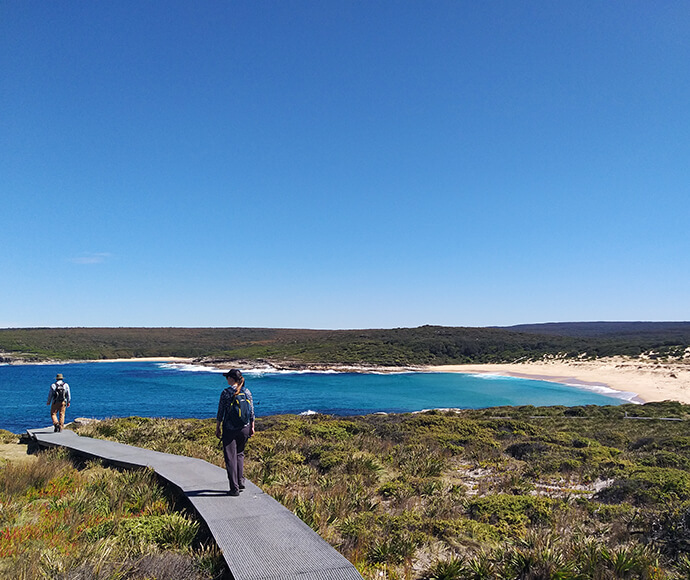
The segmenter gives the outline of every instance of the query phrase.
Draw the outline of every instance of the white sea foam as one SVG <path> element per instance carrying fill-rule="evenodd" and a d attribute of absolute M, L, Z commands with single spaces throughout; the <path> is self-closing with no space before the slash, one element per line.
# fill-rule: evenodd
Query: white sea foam
<path fill-rule="evenodd" d="M 308 410 L 300 413 L 301 416 L 307 416 L 319 414 L 317 411 L 309 410 Z"/>
<path fill-rule="evenodd" d="M 157 366 L 160 368 L 165 369 L 181 371 L 186 372 L 224 372 L 223 370 L 215 367 L 206 366 L 202 365 L 197 365 L 186 363 L 159 363 Z"/>
<path fill-rule="evenodd" d="M 412 374 L 417 372 L 408 370 L 400 371 L 384 371 L 357 367 L 330 369 L 276 369 L 271 367 L 267 369 L 252 369 L 242 370 L 243 374 L 327 374 L 357 374 L 380 375 L 389 375 Z"/>
<path fill-rule="evenodd" d="M 272 368 L 260 369 L 251 369 L 243 370 L 242 372 L 247 375 L 262 376 L 268 374 L 280 375 L 305 374 L 339 374 L 343 371 L 328 369 L 330 370 L 305 370 L 277 369 L 270 367 Z"/>
<path fill-rule="evenodd" d="M 354 373 L 359 374 L 394 375 L 403 374 L 414 374 L 415 371 L 406 370 L 402 371 L 384 371 L 355 368 L 329 369 L 280 369 L 270 366 L 256 367 L 248 369 L 240 369 L 244 375 L 259 377 L 267 375 L 294 375 L 317 374 L 330 375 Z M 227 372 L 228 369 L 211 366 L 188 364 L 190 363 L 157 363 L 158 368 L 180 371 L 183 372 L 209 372 L 220 373 Z"/>
<path fill-rule="evenodd" d="M 502 375 L 497 373 L 479 373 L 475 374 L 470 374 L 471 377 L 476 378 L 487 380 L 511 380 L 509 381 L 518 380 L 535 380 L 524 377 L 515 377 L 506 375 Z"/>
<path fill-rule="evenodd" d="M 277 369 L 270 366 L 247 369 L 240 369 L 244 375 L 258 377 L 256 376 L 288 374 L 336 374 L 349 371 L 341 371 L 332 369 L 324 370 L 303 370 Z M 213 366 L 197 365 L 186 363 L 158 363 L 158 368 L 186 372 L 203 372 L 222 373 L 227 372 L 227 368 L 220 368 Z"/>
<path fill-rule="evenodd" d="M 604 395 L 610 397 L 622 399 L 632 403 L 642 404 L 638 397 L 638 394 L 633 392 L 621 391 L 613 389 L 605 385 L 595 384 L 584 384 L 562 383 L 567 386 L 589 391 Z"/>
<path fill-rule="evenodd" d="M 544 379 L 531 378 L 527 377 L 517 377 L 502 375 L 494 373 L 479 373 L 470 376 L 487 380 L 509 380 L 513 381 L 518 380 L 531 381 L 536 380 L 546 382 L 555 382 L 566 386 L 588 391 L 603 395 L 609 397 L 622 399 L 632 403 L 642 404 L 638 397 L 637 393 L 615 390 L 603 384 L 591 384 L 569 383 L 554 381 L 548 381 Z"/>

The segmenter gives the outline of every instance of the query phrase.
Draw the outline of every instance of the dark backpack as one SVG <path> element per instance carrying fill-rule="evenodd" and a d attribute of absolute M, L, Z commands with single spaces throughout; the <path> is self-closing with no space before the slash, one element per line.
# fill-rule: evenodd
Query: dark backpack
<path fill-rule="evenodd" d="M 65 388 L 64 383 L 58 383 L 56 384 L 55 393 L 55 401 L 59 403 L 65 402 L 66 398 L 65 397 Z"/>
<path fill-rule="evenodd" d="M 226 411 L 224 418 L 224 422 L 227 427 L 232 430 L 239 430 L 249 424 L 251 415 L 252 403 L 251 399 L 243 389 L 238 394 L 234 395 L 231 402 L 230 409 Z"/>

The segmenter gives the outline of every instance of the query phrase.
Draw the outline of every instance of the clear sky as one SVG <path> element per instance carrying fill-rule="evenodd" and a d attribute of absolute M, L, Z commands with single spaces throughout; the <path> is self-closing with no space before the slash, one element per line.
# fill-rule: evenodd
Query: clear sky
<path fill-rule="evenodd" d="M 556 321 L 627 320 L 690 320 L 690 2 L 682 1 L 486 1 L 457 0 L 261 1 L 49 1 L 1 0 L 0 9 L 0 327 L 49 326 L 235 326 L 325 328 L 399 327 L 427 324 L 477 326 Z"/>

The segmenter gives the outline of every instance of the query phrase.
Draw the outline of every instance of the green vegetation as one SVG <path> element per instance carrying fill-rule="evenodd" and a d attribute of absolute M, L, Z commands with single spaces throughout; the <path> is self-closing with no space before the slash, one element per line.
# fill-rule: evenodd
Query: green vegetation
<path fill-rule="evenodd" d="M 17 436 L 16 434 L 6 430 L 2 429 L 0 429 L 0 444 L 8 443 L 12 443 L 16 441 L 17 440 Z"/>
<path fill-rule="evenodd" d="M 690 407 L 675 402 L 609 407 L 509 407 L 467 411 L 351 417 L 309 416 L 276 416 L 257 419 L 257 433 L 247 445 L 246 475 L 305 521 L 358 567 L 364 578 L 440 578 L 600 579 L 617 578 L 678 579 L 690 576 L 690 437 L 687 432 Z M 134 417 L 80 426 L 79 433 L 203 458 L 222 465 L 212 420 L 159 420 Z M 624 414 L 651 418 L 643 421 L 624 418 Z M 683 421 L 662 421 L 661 417 L 677 417 Z"/>
<path fill-rule="evenodd" d="M 174 504 L 157 483 L 152 471 L 118 471 L 93 462 L 78 466 L 62 451 L 41 452 L 36 460 L 29 462 L 9 462 L 0 467 L 0 577 L 15 580 L 30 580 L 42 578 L 107 579 L 186 579 L 197 580 L 218 578 L 225 565 L 214 543 L 209 548 L 199 542 L 199 525 L 193 518 L 173 510 Z"/>
<path fill-rule="evenodd" d="M 329 331 L 281 329 L 217 328 L 70 328 L 0 329 L 0 351 L 5 351 L 7 358 L 20 357 L 26 360 L 75 359 L 79 360 L 163 356 L 264 360 L 292 364 L 362 364 L 395 366 L 460 363 L 492 363 L 541 359 L 545 356 L 572 357 L 597 357 L 617 355 L 637 356 L 652 352 L 655 358 L 683 356 L 690 343 L 690 323 L 651 323 L 607 326 L 591 322 L 584 331 L 582 325 L 530 325 L 518 332 L 509 328 L 460 328 L 429 326 L 413 328 Z"/>

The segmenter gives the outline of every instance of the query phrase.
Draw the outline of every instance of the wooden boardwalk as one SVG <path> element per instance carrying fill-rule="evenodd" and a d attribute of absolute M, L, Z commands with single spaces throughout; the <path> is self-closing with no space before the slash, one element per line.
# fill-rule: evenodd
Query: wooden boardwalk
<path fill-rule="evenodd" d="M 153 451 L 109 441 L 80 436 L 68 429 L 56 434 L 51 428 L 28 430 L 28 435 L 43 447 L 62 446 L 82 456 L 100 459 L 120 467 L 131 468 L 149 467 L 185 495 L 207 526 L 221 550 L 235 580 L 363 580 L 354 566 L 294 514 L 248 480 L 245 489 L 238 498 L 227 495 L 228 484 L 226 471 L 203 460 Z"/>

